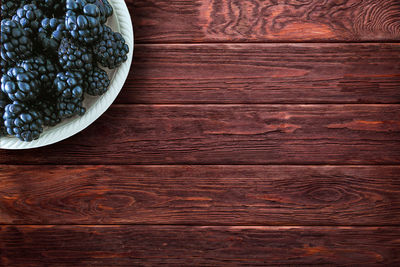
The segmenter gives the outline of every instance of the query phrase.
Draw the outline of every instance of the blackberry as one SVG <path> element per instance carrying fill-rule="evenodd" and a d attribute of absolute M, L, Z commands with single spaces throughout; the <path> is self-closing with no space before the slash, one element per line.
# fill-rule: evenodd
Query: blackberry
<path fill-rule="evenodd" d="M 102 24 L 106 23 L 107 19 L 113 14 L 113 9 L 112 7 L 107 0 L 87 0 L 87 2 L 94 4 L 99 7 L 100 13 L 100 23 Z"/>
<path fill-rule="evenodd" d="M 49 59 L 46 59 L 44 56 L 40 55 L 35 57 L 25 60 L 19 63 L 18 66 L 23 68 L 25 71 L 29 71 L 35 74 L 35 75 L 40 82 L 43 91 L 50 92 L 52 88 L 54 80 L 58 72 L 57 66 Z"/>
<path fill-rule="evenodd" d="M 84 72 L 89 71 L 93 69 L 93 57 L 91 51 L 82 45 L 78 45 L 74 43 L 70 40 L 65 37 L 61 42 L 58 52 L 59 58 L 59 62 L 62 68 L 67 71 Z"/>
<path fill-rule="evenodd" d="M 15 21 L 19 22 L 23 28 L 27 31 L 30 36 L 32 36 L 37 33 L 39 27 L 42 19 L 43 19 L 43 12 L 34 4 L 27 4 L 17 10 L 15 15 L 11 18 Z"/>
<path fill-rule="evenodd" d="M 1 89 L 12 101 L 16 101 L 27 102 L 35 100 L 40 93 L 40 83 L 35 72 L 27 71 L 23 68 L 19 67 L 14 67 L 9 69 L 7 73 L 2 76 L 1 81 Z"/>
<path fill-rule="evenodd" d="M 41 114 L 32 107 L 28 109 L 26 105 L 19 102 L 15 102 L 10 104 L 5 107 L 5 111 L 3 117 L 5 126 L 8 134 L 16 137 L 23 141 L 29 142 L 38 139 L 43 131 L 43 122 L 41 118 Z"/>
<path fill-rule="evenodd" d="M 32 42 L 29 38 L 28 34 L 17 21 L 14 21 L 9 19 L 5 19 L 1 21 L 1 56 L 3 60 L 17 62 L 22 59 L 28 58 L 32 53 Z"/>
<path fill-rule="evenodd" d="M 83 43 L 89 44 L 97 40 L 103 31 L 103 27 L 101 24 L 101 14 L 100 10 L 98 6 L 89 2 L 89 0 L 67 0 L 66 5 L 67 13 L 66 11 L 65 22 L 66 28 L 73 39 Z"/>
<path fill-rule="evenodd" d="M 64 98 L 71 98 L 78 99 L 82 97 L 84 92 L 82 85 L 83 77 L 82 73 L 76 72 L 70 72 L 66 71 L 68 72 L 62 72 L 58 73 L 55 80 L 54 81 L 54 85 L 57 96 L 60 96 Z"/>
<path fill-rule="evenodd" d="M 86 74 L 84 81 L 84 89 L 87 94 L 94 96 L 98 96 L 102 95 L 107 91 L 110 84 L 110 81 L 106 72 L 103 70 L 97 67 L 95 67 L 95 68 Z"/>
<path fill-rule="evenodd" d="M 83 76 L 80 72 L 62 72 L 57 74 L 57 76 L 54 82 L 54 86 L 58 96 L 56 103 L 59 118 L 67 118 L 71 117 L 75 115 L 82 115 L 86 112 L 82 105 L 84 91 L 82 86 Z"/>
<path fill-rule="evenodd" d="M 49 98 L 50 99 L 46 99 L 42 100 L 35 104 L 35 107 L 39 110 L 42 115 L 43 125 L 46 126 L 54 126 L 60 123 L 61 122 L 61 118 L 59 116 L 59 111 L 57 110 L 56 103 L 55 99 Z"/>
<path fill-rule="evenodd" d="M 113 32 L 112 29 L 107 26 L 104 26 L 104 31 L 99 42 L 95 44 L 94 49 L 94 53 L 97 60 L 102 66 L 112 69 L 117 67 L 127 60 L 127 55 L 129 52 L 129 48 L 121 34 Z"/>
<path fill-rule="evenodd" d="M 41 25 L 38 30 L 38 39 L 44 51 L 57 52 L 60 45 L 61 41 L 66 35 L 65 22 L 63 19 L 49 18 L 45 18 L 41 21 Z"/>

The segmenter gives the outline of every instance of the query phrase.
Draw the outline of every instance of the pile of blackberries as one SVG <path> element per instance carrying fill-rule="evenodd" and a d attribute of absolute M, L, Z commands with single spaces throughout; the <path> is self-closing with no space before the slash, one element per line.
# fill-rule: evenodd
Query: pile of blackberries
<path fill-rule="evenodd" d="M 110 85 L 110 81 L 106 71 L 99 66 L 111 69 L 116 68 L 126 61 L 129 48 L 121 34 L 114 32 L 105 24 L 114 11 L 108 0 L 1 0 L 1 70 L 2 74 L 0 96 L 0 136 L 12 135 L 23 141 L 30 141 L 38 139 L 45 126 L 55 126 L 63 120 L 77 115 L 81 116 L 86 112 L 83 102 L 85 94 L 96 96 L 104 94 Z"/>

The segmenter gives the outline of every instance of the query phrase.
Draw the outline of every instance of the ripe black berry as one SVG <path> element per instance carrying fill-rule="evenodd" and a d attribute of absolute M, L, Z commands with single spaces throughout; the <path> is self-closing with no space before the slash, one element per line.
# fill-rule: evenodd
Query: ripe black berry
<path fill-rule="evenodd" d="M 36 74 L 32 71 L 28 71 L 21 67 L 14 67 L 9 69 L 7 73 L 2 76 L 1 81 L 1 89 L 12 101 L 16 101 L 27 102 L 32 101 L 36 99 L 40 93 L 40 83 Z"/>
<path fill-rule="evenodd" d="M 41 21 L 43 18 L 43 13 L 36 5 L 32 4 L 27 4 L 18 9 L 12 19 L 15 21 L 19 22 L 21 25 L 27 32 L 30 35 L 36 34 L 40 25 Z"/>
<path fill-rule="evenodd" d="M 41 114 L 33 108 L 29 108 L 25 105 L 19 102 L 15 102 L 12 104 L 10 104 L 5 107 L 5 111 L 3 117 L 5 126 L 8 134 L 16 137 L 23 141 L 30 141 L 38 139 L 43 130 L 43 122 L 41 118 Z"/>
<path fill-rule="evenodd" d="M 93 69 L 93 57 L 91 51 L 82 45 L 76 44 L 71 40 L 64 38 L 61 42 L 58 52 L 60 65 L 65 71 L 85 72 L 89 71 Z"/>
<path fill-rule="evenodd" d="M 94 53 L 99 63 L 103 66 L 112 69 L 117 67 L 127 60 L 127 55 L 129 51 L 129 48 L 121 34 L 113 32 L 112 29 L 107 26 L 104 26 L 104 31 L 99 41 L 94 47 Z"/>
<path fill-rule="evenodd" d="M 86 0 L 66 0 L 66 8 L 67 10 L 65 20 L 66 29 L 68 30 L 71 37 L 76 40 L 83 43 L 91 43 L 98 39 L 104 29 L 101 23 L 101 15 L 99 7 L 97 5 L 90 3 Z"/>
<path fill-rule="evenodd" d="M 84 81 L 84 89 L 87 94 L 94 96 L 98 96 L 102 95 L 107 91 L 110 84 L 110 81 L 106 72 L 103 70 L 97 67 L 95 67 L 95 68 L 86 74 Z"/>

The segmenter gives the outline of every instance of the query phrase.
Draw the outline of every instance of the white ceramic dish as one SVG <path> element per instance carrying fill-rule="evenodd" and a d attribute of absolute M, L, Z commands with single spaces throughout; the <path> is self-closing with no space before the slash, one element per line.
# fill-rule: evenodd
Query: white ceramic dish
<path fill-rule="evenodd" d="M 45 128 L 39 139 L 31 142 L 23 142 L 16 138 L 12 137 L 4 137 L 0 138 L 0 149 L 28 149 L 41 147 L 56 143 L 72 136 L 83 130 L 100 117 L 112 104 L 124 85 L 130 69 L 134 47 L 134 36 L 131 18 L 127 7 L 124 0 L 108 0 L 113 7 L 114 11 L 113 16 L 108 19 L 107 25 L 115 31 L 121 32 L 129 47 L 128 60 L 115 70 L 108 72 L 111 82 L 109 89 L 102 97 L 90 97 L 86 95 L 84 105 L 87 110 L 84 116 L 71 118 L 54 127 Z"/>

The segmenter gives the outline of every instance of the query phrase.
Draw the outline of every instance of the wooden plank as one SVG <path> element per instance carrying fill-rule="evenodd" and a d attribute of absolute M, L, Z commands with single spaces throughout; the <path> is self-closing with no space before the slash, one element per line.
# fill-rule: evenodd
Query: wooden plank
<path fill-rule="evenodd" d="M 39 149 L 23 151 L 14 151 L 4 150 L 0 151 L 0 163 L 7 164 L 167 164 L 348 164 L 400 164 L 400 105 L 394 105 L 121 105 L 115 105 L 102 118 L 82 133 L 59 144 Z"/>
<path fill-rule="evenodd" d="M 131 73 L 119 98 L 117 103 L 153 103 L 157 104 L 202 103 L 307 103 L 400 103 L 400 44 L 203 44 L 199 45 L 171 44 L 162 45 L 136 45 L 135 57 Z"/>
<path fill-rule="evenodd" d="M 400 225 L 400 166 L 228 166 L 0 166 L 0 224 L 178 224 L 201 225 L 392 225 Z"/>
<path fill-rule="evenodd" d="M 0 248 L 2 252 L 1 262 L 6 266 L 41 266 L 45 265 L 70 266 L 126 266 L 139 265 L 152 266 L 157 265 L 180 266 L 214 266 L 239 265 L 264 266 L 268 264 L 293 265 L 307 264 L 356 265 L 369 266 L 375 264 L 387 266 L 398 266 L 400 262 L 400 252 L 399 241 L 400 229 L 396 227 L 369 227 L 363 228 L 343 227 L 216 227 L 166 226 L 128 226 L 0 226 Z"/>
<path fill-rule="evenodd" d="M 346 1 L 328 0 L 322 1 L 318 0 L 298 1 L 255 0 L 249 1 L 219 0 L 126 0 L 132 16 L 135 29 L 136 41 L 141 42 L 294 42 L 304 42 L 311 41 L 315 42 L 350 41 L 379 41 L 400 40 L 400 3 L 396 0 L 350 0 Z"/>

